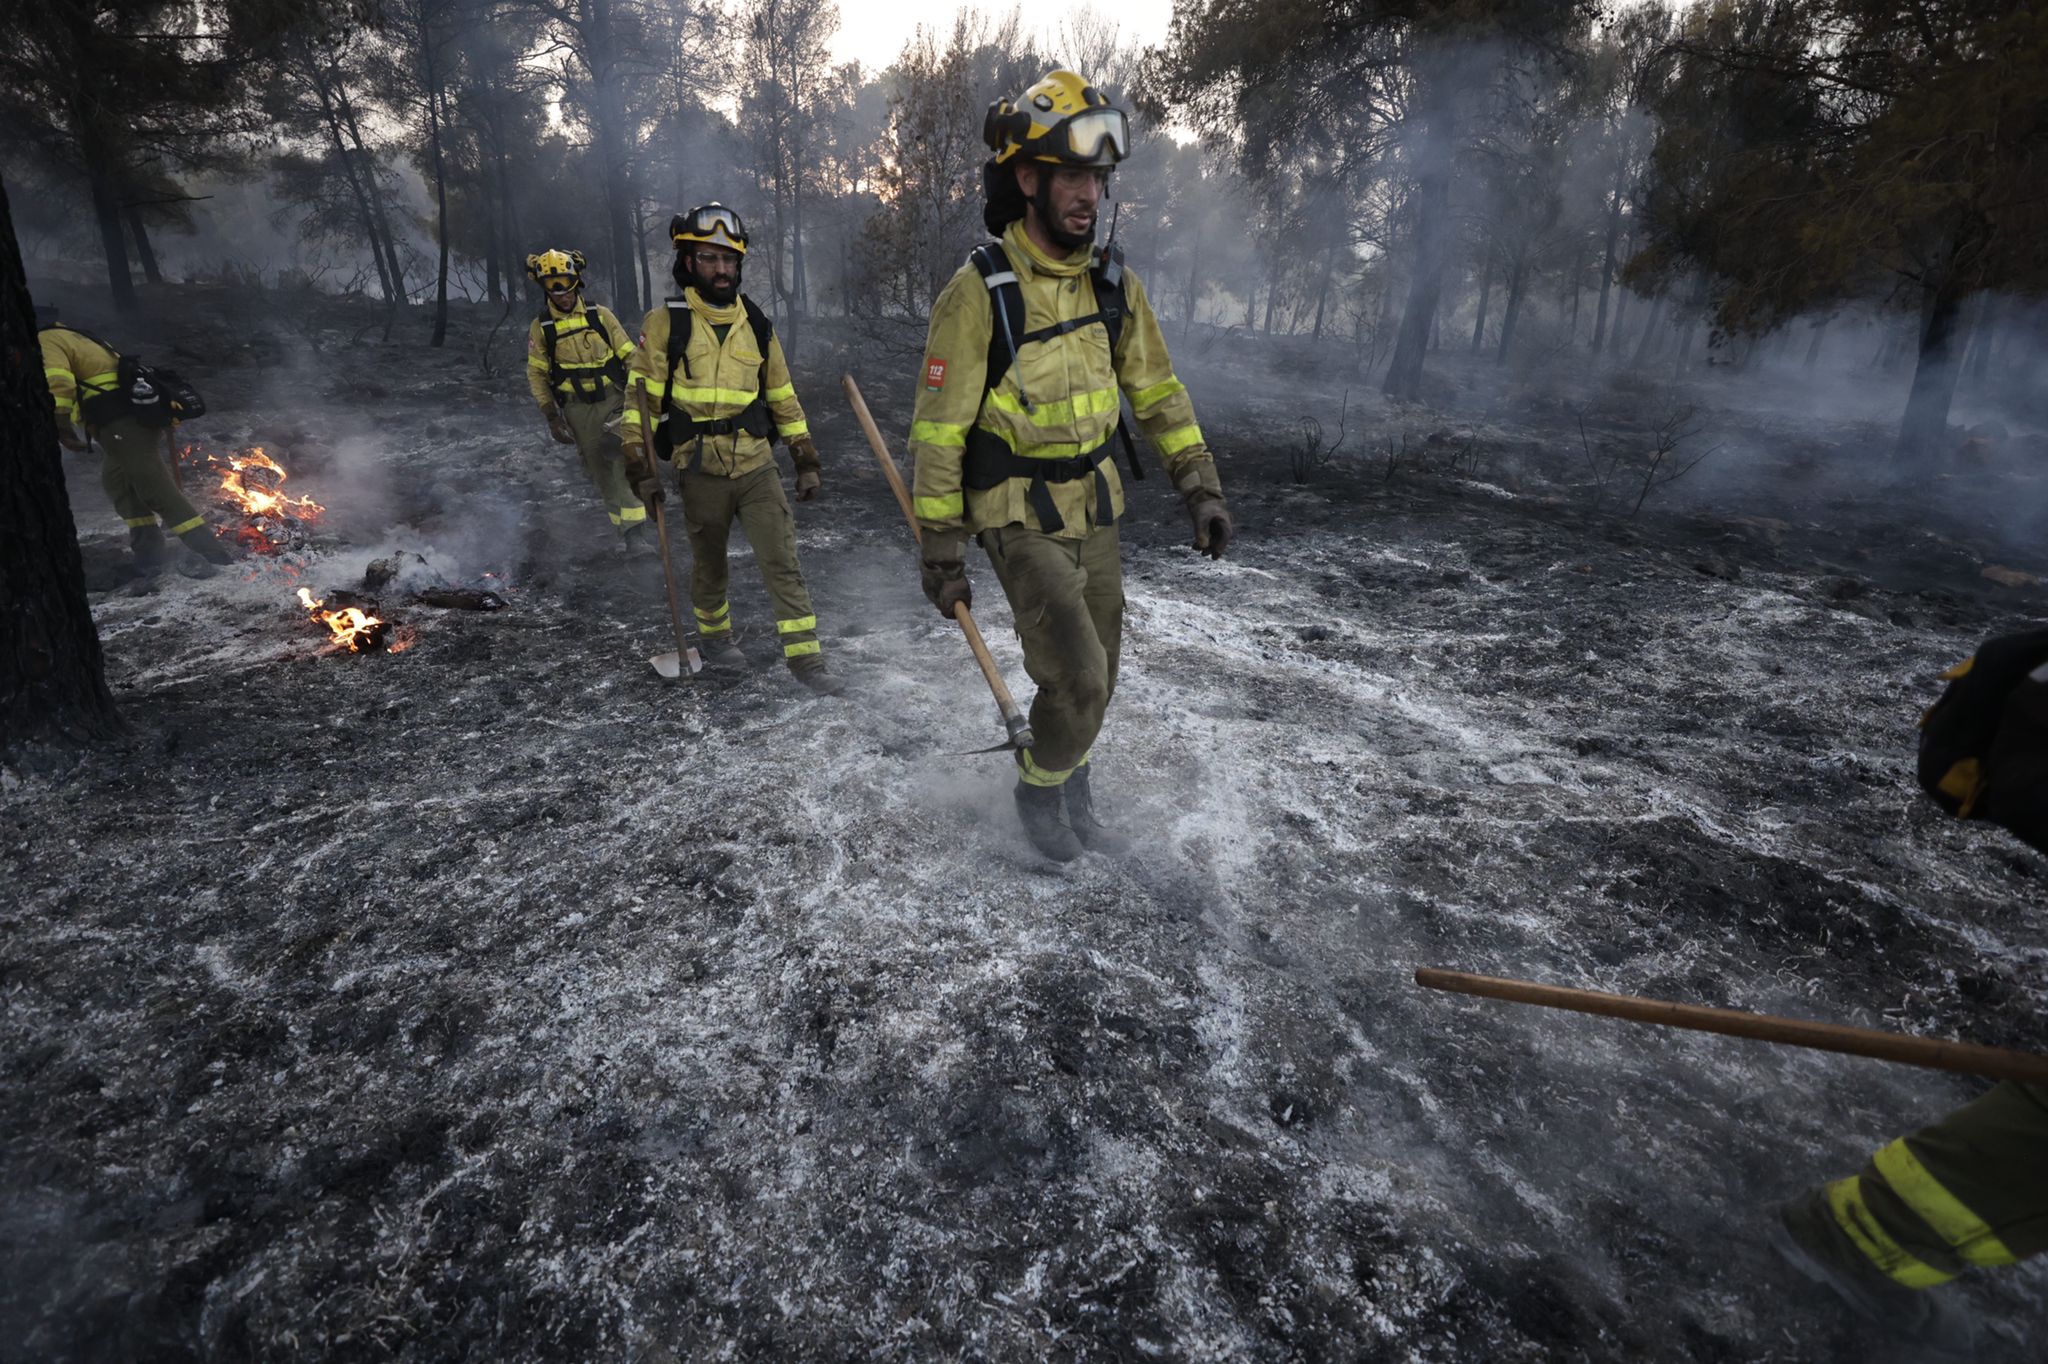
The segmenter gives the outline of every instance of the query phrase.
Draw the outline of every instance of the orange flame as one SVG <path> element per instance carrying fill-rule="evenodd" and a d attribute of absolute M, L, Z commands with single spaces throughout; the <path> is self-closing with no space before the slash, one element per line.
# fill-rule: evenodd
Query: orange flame
<path fill-rule="evenodd" d="M 261 447 L 252 447 L 242 455 L 226 457 L 218 495 L 244 515 L 251 517 L 292 517 L 302 521 L 313 521 L 324 513 L 326 508 L 309 497 L 291 497 L 282 493 L 281 488 L 287 477 L 285 470 L 265 454 Z M 276 476 L 271 487 L 250 486 L 243 476 L 245 470 Z"/>
<path fill-rule="evenodd" d="M 309 591 L 302 587 L 297 590 L 298 600 L 314 619 L 325 625 L 330 632 L 331 642 L 346 645 L 351 652 L 360 652 L 373 643 L 375 630 L 387 623 L 354 607 L 345 607 L 337 611 L 324 611 L 324 599 L 315 599 Z"/>

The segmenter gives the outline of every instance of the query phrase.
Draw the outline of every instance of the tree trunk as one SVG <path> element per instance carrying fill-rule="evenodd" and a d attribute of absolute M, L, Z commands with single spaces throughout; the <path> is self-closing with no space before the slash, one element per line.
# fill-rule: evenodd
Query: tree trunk
<path fill-rule="evenodd" d="M 1496 365 L 1504 365 L 1508 358 L 1517 321 L 1526 290 L 1526 282 L 1528 247 L 1525 243 L 1517 249 L 1508 284 L 1508 296 L 1503 315 L 1501 335 L 1496 358 Z"/>
<path fill-rule="evenodd" d="M 440 109 L 441 85 L 438 66 L 435 61 L 432 36 L 423 23 L 420 37 L 425 68 L 430 156 L 437 206 L 436 231 L 438 250 L 435 320 L 430 345 L 438 347 L 445 343 L 448 317 L 449 246 L 446 180 L 440 133 Z"/>
<path fill-rule="evenodd" d="M 145 282 L 151 284 L 162 284 L 162 275 L 139 206 L 131 204 L 124 207 L 128 228 L 136 247 L 137 259 L 142 269 Z"/>
<path fill-rule="evenodd" d="M 1281 271 L 1281 259 L 1276 245 L 1267 280 L 1267 293 L 1264 317 L 1264 333 L 1269 336 L 1274 335 L 1274 321 L 1279 279 Z"/>
<path fill-rule="evenodd" d="M 1992 350 L 1998 338 L 1998 323 L 2004 296 L 1989 293 L 1980 295 L 1980 308 L 1972 329 L 1972 341 L 1967 362 L 1967 376 L 1973 384 L 1982 385 L 1987 382 L 1990 376 Z"/>
<path fill-rule="evenodd" d="M 593 84 L 592 108 L 602 166 L 603 195 L 611 244 L 611 273 L 615 291 L 614 308 L 633 317 L 642 313 L 633 263 L 632 201 L 622 134 L 625 117 L 620 103 L 615 60 L 611 0 L 589 0 L 589 22 L 583 34 L 585 63 Z"/>
<path fill-rule="evenodd" d="M 87 598 L 76 528 L 68 503 L 52 400 L 39 362 L 0 367 L 0 525 L 8 529 L 0 541 L 0 756 L 19 760 L 33 747 L 53 742 L 71 744 L 112 737 L 124 728 L 104 679 L 104 661 Z M 0 352 L 17 357 L 37 353 L 34 313 L 4 185 L 0 185 Z"/>
<path fill-rule="evenodd" d="M 637 248 L 635 253 L 639 266 L 641 290 L 650 311 L 656 296 L 651 277 L 651 269 L 645 245 L 646 227 L 646 200 L 635 194 L 635 240 Z"/>
<path fill-rule="evenodd" d="M 1640 366 L 1651 354 L 1659 334 L 1658 329 L 1665 302 L 1665 296 L 1660 294 L 1655 297 L 1637 346 L 1631 361 L 1632 365 Z"/>
<path fill-rule="evenodd" d="M 1600 351 L 1605 338 L 1609 299 L 1616 267 L 1625 171 L 1623 163 L 1618 162 L 1609 215 L 1603 260 L 1602 277 L 1591 349 L 1596 354 Z M 1621 324 L 1618 311 L 1615 322 L 1617 332 Z"/>
<path fill-rule="evenodd" d="M 1958 326 L 1964 302 L 1963 291 L 1950 270 L 1941 271 L 1920 337 L 1916 366 L 1899 433 L 1895 459 L 1926 471 L 1946 446 L 1948 416 L 1967 335 Z"/>
<path fill-rule="evenodd" d="M 373 255 L 383 295 L 388 300 L 395 300 L 397 292 L 378 233 L 377 221 L 357 168 L 343 139 L 339 118 L 326 84 L 315 70 L 311 78 L 320 102 L 337 163 L 341 166 Z"/>
<path fill-rule="evenodd" d="M 1190 262 L 1184 294 L 1185 298 L 1182 334 L 1184 338 L 1188 335 L 1196 309 L 1200 259 L 1203 242 L 1202 224 L 1198 221 L 1190 251 Z"/>
<path fill-rule="evenodd" d="M 1471 344 L 1471 350 L 1475 355 L 1481 350 L 1490 302 L 1494 263 L 1492 242 L 1489 238 L 1484 255 L 1482 280 Z"/>
<path fill-rule="evenodd" d="M 119 313 L 132 313 L 136 306 L 136 296 L 128 262 L 119 205 L 110 174 L 104 168 L 104 162 L 88 160 L 88 177 L 94 213 L 105 257 L 113 306 Z"/>
<path fill-rule="evenodd" d="M 344 91 L 337 91 L 337 111 L 349 133 L 363 186 L 363 191 L 374 218 L 373 241 L 380 243 L 385 256 L 392 284 L 391 302 L 394 310 L 408 292 L 403 270 L 377 178 L 376 162 L 366 146 L 351 102 Z"/>
<path fill-rule="evenodd" d="M 1322 336 L 1330 278 L 1333 271 L 1336 248 L 1334 242 L 1327 251 L 1324 264 L 1319 278 L 1317 298 L 1312 331 L 1312 338 L 1319 342 Z"/>
<path fill-rule="evenodd" d="M 1420 169 L 1416 194 L 1417 212 L 1414 235 L 1415 270 L 1383 388 L 1386 396 L 1413 401 L 1420 396 L 1428 333 L 1438 305 L 1450 226 L 1450 161 L 1456 133 L 1451 91 L 1441 78 L 1426 75 L 1420 95 Z"/>

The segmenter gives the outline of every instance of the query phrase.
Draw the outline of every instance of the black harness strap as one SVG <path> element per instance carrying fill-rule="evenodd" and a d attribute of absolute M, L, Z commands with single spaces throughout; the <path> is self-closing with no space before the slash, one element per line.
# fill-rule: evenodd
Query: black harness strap
<path fill-rule="evenodd" d="M 668 388 L 653 440 L 657 454 L 673 463 L 674 449 L 683 442 L 696 442 L 686 468 L 695 472 L 701 465 L 703 436 L 742 433 L 773 440 L 773 423 L 765 401 L 768 354 L 773 331 L 772 320 L 749 298 L 742 294 L 740 300 L 762 357 L 754 398 L 734 417 L 700 420 L 692 418 L 674 402 L 675 372 L 680 364 L 686 378 L 692 377 L 686 352 L 693 327 L 693 311 L 684 297 L 669 297 L 664 302 L 669 319 L 666 359 Z"/>
<path fill-rule="evenodd" d="M 540 319 L 546 349 L 551 387 L 559 393 L 566 383 L 571 401 L 592 402 L 605 398 L 607 383 L 625 387 L 624 365 L 618 358 L 611 334 L 604 327 L 594 306 L 587 306 L 583 311 L 585 326 L 597 335 L 606 348 L 606 358 L 600 367 L 571 370 L 564 367 L 557 358 L 558 327 L 561 319 L 555 318 L 551 311 Z"/>

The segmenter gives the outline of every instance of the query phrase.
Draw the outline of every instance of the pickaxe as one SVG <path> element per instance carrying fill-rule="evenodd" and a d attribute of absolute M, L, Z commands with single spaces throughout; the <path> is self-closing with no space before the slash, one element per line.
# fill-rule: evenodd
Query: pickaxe
<path fill-rule="evenodd" d="M 648 662 L 662 678 L 672 681 L 700 673 L 704 665 L 699 651 L 687 643 L 680 616 L 678 594 L 663 510 L 665 502 L 664 498 L 655 502 L 652 508 L 663 569 L 668 607 L 676 650 L 649 657 Z M 654 428 L 643 390 L 628 397 L 641 418 L 640 426 L 643 452 L 649 468 L 659 477 L 654 448 Z"/>

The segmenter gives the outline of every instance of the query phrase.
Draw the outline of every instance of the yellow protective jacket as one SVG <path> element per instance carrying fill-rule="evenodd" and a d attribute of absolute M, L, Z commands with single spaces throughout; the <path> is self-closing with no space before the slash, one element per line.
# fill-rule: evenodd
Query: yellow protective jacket
<path fill-rule="evenodd" d="M 119 357 L 115 352 L 82 334 L 59 325 L 42 330 L 38 336 L 47 384 L 55 402 L 56 415 L 61 422 L 80 421 L 79 408 L 80 399 L 111 391 L 117 387 Z"/>
<path fill-rule="evenodd" d="M 1017 475 L 978 489 L 964 475 L 971 429 L 991 434 L 1011 453 L 1026 459 L 1067 460 L 1097 452 L 1107 455 L 1120 411 L 1119 390 L 1129 396 L 1138 424 L 1163 461 L 1182 498 L 1221 497 L 1219 480 L 1183 384 L 1175 377 L 1156 315 L 1135 272 L 1123 273 L 1127 307 L 1117 351 L 1112 357 L 1106 327 L 1092 323 L 1043 341 L 1026 341 L 996 387 L 983 394 L 994 309 L 990 291 L 971 261 L 954 274 L 934 305 L 909 441 L 915 461 L 914 511 L 923 529 L 937 535 L 958 535 L 1015 524 L 1046 531 L 1030 502 L 1034 479 Z M 1026 314 L 1021 330 L 1029 332 L 1099 313 L 1087 247 L 1057 261 L 1038 250 L 1017 221 L 1005 229 L 1001 243 L 1017 276 Z M 1052 533 L 1064 538 L 1083 538 L 1098 521 L 1098 486 L 1093 476 L 1045 484 L 1063 526 Z M 1123 515 L 1123 488 L 1114 460 L 1106 458 L 1097 466 L 1108 487 L 1113 517 Z"/>
<path fill-rule="evenodd" d="M 621 432 L 629 443 L 641 443 L 641 400 L 658 420 L 664 398 L 691 421 L 713 422 L 740 417 L 759 395 L 765 404 L 775 435 L 786 441 L 809 433 L 807 421 L 798 400 L 779 339 L 771 332 L 765 358 L 741 302 L 719 308 L 703 301 L 692 287 L 683 296 L 693 316 L 688 343 L 672 374 L 664 374 L 669 340 L 669 311 L 666 305 L 647 312 L 629 375 L 629 401 Z M 738 478 L 772 461 L 772 440 L 738 430 L 675 441 L 674 461 L 700 472 Z"/>
<path fill-rule="evenodd" d="M 596 401 L 623 391 L 625 379 L 624 367 L 635 347 L 616 316 L 602 305 L 586 305 L 579 302 L 578 306 L 564 313 L 549 302 L 547 318 L 536 318 L 530 323 L 527 370 L 530 391 L 543 412 L 568 401 Z M 555 324 L 555 365 L 550 367 L 543 323 Z M 588 318 L 594 313 L 598 328 L 591 328 Z"/>

